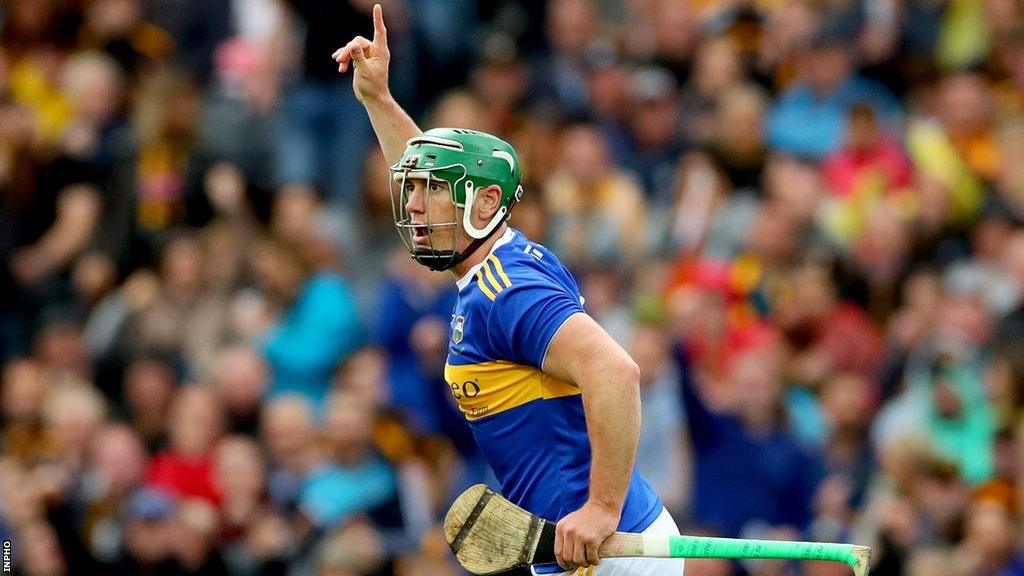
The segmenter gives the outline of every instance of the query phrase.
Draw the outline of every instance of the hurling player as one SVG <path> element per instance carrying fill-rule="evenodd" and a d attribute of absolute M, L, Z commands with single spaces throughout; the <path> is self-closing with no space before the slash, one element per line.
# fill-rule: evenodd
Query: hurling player
<path fill-rule="evenodd" d="M 532 513 L 557 522 L 555 552 L 560 565 L 533 566 L 533 572 L 615 576 L 681 576 L 684 560 L 629 558 L 599 560 L 598 546 L 614 531 L 678 534 L 678 528 L 653 489 L 634 467 L 640 425 L 639 368 L 629 356 L 585 311 L 576 281 L 555 255 L 506 223 L 521 195 L 519 158 L 511 145 L 495 136 L 468 129 L 437 128 L 422 132 L 391 96 L 388 87 L 389 50 L 381 6 L 373 9 L 373 40 L 358 36 L 332 55 L 343 73 L 353 69 L 353 90 L 365 107 L 391 171 L 392 200 L 398 232 L 415 260 L 433 270 L 453 273 L 459 292 L 451 322 L 445 378 L 507 498 Z"/>

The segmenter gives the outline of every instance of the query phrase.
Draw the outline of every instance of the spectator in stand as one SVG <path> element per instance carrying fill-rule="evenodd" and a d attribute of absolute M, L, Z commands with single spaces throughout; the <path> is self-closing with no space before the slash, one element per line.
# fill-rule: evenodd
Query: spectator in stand
<path fill-rule="evenodd" d="M 171 545 L 176 563 L 185 574 L 201 574 L 211 576 L 228 576 L 228 570 L 216 544 L 220 521 L 217 509 L 208 502 L 200 499 L 184 499 L 179 501 L 171 531 Z"/>
<path fill-rule="evenodd" d="M 9 256 L 8 267 L 12 279 L 24 292 L 19 304 L 21 315 L 29 325 L 38 321 L 45 303 L 60 300 L 65 286 L 63 275 L 76 257 L 85 250 L 93 239 L 101 220 L 101 197 L 98 189 L 89 184 L 70 182 L 66 180 L 79 180 L 76 176 L 63 173 L 60 166 L 54 164 L 41 172 L 38 192 L 20 215 L 14 234 L 15 241 Z"/>
<path fill-rule="evenodd" d="M 624 163 L 637 179 L 647 199 L 655 206 L 663 206 L 670 201 L 671 182 L 676 160 L 683 149 L 683 141 L 676 83 L 669 71 L 654 67 L 637 69 L 629 78 L 629 107 L 633 112 L 627 119 L 629 149 Z"/>
<path fill-rule="evenodd" d="M 143 576 L 158 576 L 174 570 L 172 523 L 176 505 L 173 499 L 161 490 L 145 489 L 137 492 L 126 502 L 123 551 L 120 558 L 114 565 L 111 571 L 118 576 L 136 574 Z"/>
<path fill-rule="evenodd" d="M 114 159 L 127 136 L 123 108 L 125 96 L 126 80 L 124 71 L 112 57 L 99 52 L 86 52 L 75 55 L 63 64 L 61 72 L 62 91 L 67 97 L 74 111 L 74 115 L 62 137 L 61 147 L 61 158 L 66 169 L 82 171 L 84 177 L 93 182 L 103 182 L 110 178 L 114 167 Z"/>
<path fill-rule="evenodd" d="M 73 474 L 83 473 L 88 449 L 95 434 L 102 425 L 107 413 L 107 405 L 101 394 L 89 384 L 79 383 L 65 383 L 49 392 L 42 406 L 42 414 L 45 433 L 49 444 L 48 457 L 57 460 Z"/>
<path fill-rule="evenodd" d="M 272 43 L 281 41 L 278 35 L 282 27 L 281 22 L 285 15 L 278 0 L 226 0 L 230 7 L 230 34 L 213 49 L 212 72 L 207 90 L 206 109 L 202 134 L 211 152 L 216 158 L 228 161 L 242 167 L 247 177 L 260 184 L 269 185 L 275 176 L 272 156 L 274 149 L 274 120 L 279 97 L 276 84 L 268 80 Z"/>
<path fill-rule="evenodd" d="M 682 511 L 688 499 L 692 472 L 687 442 L 684 436 L 684 420 L 680 386 L 681 374 L 671 357 L 671 342 L 663 312 L 657 304 L 652 302 L 635 313 L 637 317 L 628 348 L 631 355 L 637 362 L 641 371 L 641 399 L 643 426 L 637 453 L 637 467 L 651 483 L 669 510 Z"/>
<path fill-rule="evenodd" d="M 279 315 L 279 319 L 271 323 L 269 311 L 265 312 L 265 331 L 258 338 L 258 344 L 271 368 L 272 376 L 269 395 L 296 392 L 305 395 L 319 410 L 330 387 L 330 378 L 334 367 L 355 350 L 361 337 L 356 311 L 346 282 L 334 272 L 314 272 L 309 255 L 302 246 L 279 238 L 266 237 L 257 244 L 250 257 L 251 268 L 266 297 Z"/>
<path fill-rule="evenodd" d="M 738 536 L 757 529 L 756 524 L 761 523 L 776 527 L 790 526 L 799 530 L 807 528 L 812 519 L 813 496 L 823 473 L 822 455 L 805 451 L 787 428 L 785 410 L 782 404 L 781 370 L 783 361 L 779 337 L 768 328 L 759 326 L 751 329 L 746 342 L 730 353 L 728 375 L 733 397 L 728 411 L 716 411 L 709 408 L 692 378 L 683 378 L 683 395 L 686 417 L 694 449 L 695 476 L 693 517 L 696 524 L 728 536 Z"/>
<path fill-rule="evenodd" d="M 1015 549 L 1018 530 L 1013 521 L 1010 511 L 996 504 L 976 502 L 968 512 L 964 524 L 964 538 L 959 551 L 964 557 L 964 562 L 972 573 L 985 575 L 1016 576 L 1024 575 L 1024 560 Z"/>
<path fill-rule="evenodd" d="M 762 173 L 767 156 L 767 147 L 763 128 L 768 100 L 766 93 L 752 85 L 746 84 L 723 91 L 715 106 L 715 129 L 710 144 L 710 151 L 712 155 L 722 167 L 734 189 L 756 193 L 760 188 Z"/>
<path fill-rule="evenodd" d="M 987 181 L 993 180 L 999 171 L 1000 161 L 994 125 L 992 98 L 988 82 L 981 74 L 964 72 L 952 74 L 942 80 L 936 113 L 946 137 L 961 158 L 977 176 Z"/>
<path fill-rule="evenodd" d="M 611 164 L 607 145 L 595 127 L 587 124 L 577 124 L 566 127 L 560 136 L 561 150 L 561 162 L 558 170 L 550 176 L 544 186 L 544 200 L 551 219 L 549 243 L 568 266 L 624 260 L 640 254 L 644 248 L 645 201 L 642 191 L 632 178 Z"/>
<path fill-rule="evenodd" d="M 221 491 L 214 478 L 213 469 L 213 451 L 224 427 L 222 410 L 213 392 L 196 384 L 181 390 L 170 409 L 168 420 L 168 447 L 155 456 L 149 466 L 146 475 L 146 484 L 178 497 L 198 498 L 219 506 L 221 498 Z"/>
<path fill-rule="evenodd" d="M 844 145 L 824 159 L 823 166 L 824 179 L 831 193 L 842 198 L 861 193 L 869 193 L 886 195 L 903 191 L 912 184 L 912 166 L 902 151 L 900 145 L 883 131 L 874 112 L 869 106 L 859 104 L 851 107 L 848 112 Z"/>
<path fill-rule="evenodd" d="M 439 374 L 420 361 L 414 336 L 417 326 L 426 327 L 430 323 L 444 325 L 455 303 L 457 292 L 445 276 L 430 273 L 403 254 L 391 257 L 392 273 L 382 286 L 377 305 L 378 316 L 374 330 L 374 341 L 388 352 L 388 382 L 392 385 L 389 394 L 391 407 L 409 414 L 409 420 L 425 430 L 438 430 L 441 425 L 436 410 L 424 410 L 434 403 L 431 387 L 437 385 Z"/>
<path fill-rule="evenodd" d="M 126 505 L 132 494 L 141 487 L 148 457 L 140 435 L 126 424 L 108 424 L 93 436 L 86 468 L 83 477 L 81 501 L 84 515 L 90 519 L 89 524 L 82 529 L 82 542 L 97 560 L 106 564 L 113 564 L 117 559 L 123 543 Z"/>
<path fill-rule="evenodd" d="M 778 291 L 779 299 L 773 303 L 773 320 L 783 333 L 794 353 L 789 366 L 791 370 L 787 377 L 804 386 L 819 386 L 826 376 L 836 371 L 849 371 L 869 378 L 876 373 L 883 357 L 880 336 L 863 310 L 854 304 L 841 301 L 837 293 L 837 287 L 828 270 L 819 265 L 806 264 L 792 273 L 786 285 Z"/>
<path fill-rule="evenodd" d="M 259 513 L 265 495 L 266 483 L 266 472 L 263 467 L 259 444 L 245 436 L 236 435 L 223 438 L 218 444 L 215 456 L 215 471 L 216 481 L 223 491 L 223 518 L 226 523 L 225 532 L 231 532 L 234 528 L 247 526 L 252 515 Z"/>
<path fill-rule="evenodd" d="M 866 310 L 873 319 L 882 319 L 892 314 L 896 305 L 898 287 L 908 276 L 914 263 L 916 251 L 932 251 L 937 256 L 948 249 L 952 254 L 959 248 L 953 243 L 948 247 L 944 246 L 918 247 L 915 243 L 926 244 L 933 231 L 928 230 L 922 218 L 909 221 L 904 217 L 897 202 L 887 201 L 876 204 L 868 210 L 864 226 L 853 240 L 850 257 L 850 263 L 864 292 L 860 297 Z M 943 212 L 943 207 L 935 207 L 935 212 Z M 938 222 L 941 216 L 937 215 L 931 223 Z M 935 238 L 949 238 L 941 234 Z"/>
<path fill-rule="evenodd" d="M 747 234 L 747 228 L 756 215 L 758 208 L 757 199 L 750 194 L 733 191 L 731 182 L 711 157 L 705 153 L 694 152 L 681 157 L 677 169 L 674 182 L 675 204 L 667 214 L 651 214 L 652 221 L 657 222 L 662 218 L 668 218 L 665 231 L 658 230 L 654 239 L 669 242 L 663 249 L 668 254 L 706 258 L 715 261 L 726 261 L 736 256 L 741 250 Z"/>
<path fill-rule="evenodd" d="M 356 203 L 361 179 L 361 162 L 371 136 L 371 129 L 365 115 L 359 113 L 359 104 L 351 87 L 351 77 L 339 75 L 329 56 L 344 41 L 371 28 L 367 3 L 345 1 L 326 4 L 307 0 L 280 0 L 279 4 L 285 16 L 279 20 L 275 36 L 266 46 L 266 66 L 258 82 L 264 98 L 273 101 L 279 100 L 280 123 L 274 154 L 278 185 L 306 185 L 322 190 L 333 203 L 346 208 Z M 302 39 L 300 73 L 293 78 L 287 71 L 294 64 L 285 55 L 293 52 L 284 48 L 295 42 L 292 31 L 297 26 L 305 27 L 306 33 Z"/>
<path fill-rule="evenodd" d="M 746 74 L 744 68 L 740 48 L 732 38 L 722 36 L 702 43 L 697 53 L 693 71 L 690 75 L 690 81 L 681 94 L 684 133 L 689 140 L 703 146 L 714 140 L 716 133 L 729 128 L 717 122 L 715 110 L 720 104 L 723 95 L 741 85 Z"/>
<path fill-rule="evenodd" d="M 766 128 L 770 147 L 776 150 L 819 160 L 840 146 L 848 111 L 854 104 L 863 104 L 872 108 L 885 126 L 896 126 L 899 119 L 900 107 L 889 92 L 879 85 L 856 75 L 853 57 L 848 45 L 835 36 L 823 34 L 814 39 L 800 62 L 801 74 L 780 98 L 771 111 Z"/>
<path fill-rule="evenodd" d="M 228 337 L 228 306 L 222 295 L 208 289 L 208 267 L 203 245 L 196 235 L 185 233 L 169 240 L 161 253 L 159 294 L 149 304 L 131 316 L 128 320 L 121 338 L 128 355 L 142 352 L 159 354 L 166 357 L 180 359 L 187 375 L 198 377 L 207 373 L 212 362 L 212 354 Z"/>
<path fill-rule="evenodd" d="M 266 472 L 260 446 L 248 437 L 232 436 L 221 441 L 216 451 L 216 475 L 223 492 L 223 500 L 221 508 L 221 528 L 218 537 L 218 548 L 222 550 L 223 558 L 231 574 L 272 574 L 276 570 L 283 570 L 282 565 L 289 558 L 288 549 L 294 547 L 292 528 L 269 499 Z"/>
<path fill-rule="evenodd" d="M 38 322 L 33 344 L 33 357 L 39 360 L 45 369 L 58 384 L 90 382 L 92 376 L 92 367 L 85 349 L 82 325 L 76 314 L 61 305 L 47 310 Z"/>
<path fill-rule="evenodd" d="M 50 377 L 39 363 L 30 359 L 18 359 L 10 362 L 4 366 L 2 377 L 2 393 L 3 441 L 4 455 L 11 460 L 31 464 L 44 448 L 45 440 L 42 433 L 42 410 L 44 397 L 51 384 Z"/>
<path fill-rule="evenodd" d="M 175 50 L 175 41 L 166 30 L 144 18 L 144 6 L 140 0 L 99 0 L 86 6 L 83 22 L 79 30 L 79 41 L 83 48 L 102 51 L 117 61 L 133 81 L 137 81 L 143 74 L 151 72 L 153 66 L 165 61 Z"/>
<path fill-rule="evenodd" d="M 322 257 L 318 250 L 317 242 L 320 238 L 318 232 L 325 226 L 327 217 L 321 200 L 316 190 L 308 186 L 294 185 L 284 187 L 278 191 L 273 200 L 270 219 L 270 230 L 275 236 L 305 248 L 315 270 L 330 268 L 337 263 Z"/>
<path fill-rule="evenodd" d="M 252 186 L 240 166 L 227 162 L 216 162 L 204 173 L 203 186 L 206 197 L 213 210 L 213 219 L 204 226 L 199 236 L 203 243 L 205 262 L 204 278 L 208 292 L 222 299 L 227 298 L 242 285 L 240 278 L 245 266 L 245 257 L 248 246 L 257 236 L 256 216 L 248 195 Z"/>
<path fill-rule="evenodd" d="M 163 447 L 168 429 L 168 412 L 178 390 L 178 378 L 172 362 L 156 357 L 142 357 L 135 360 L 126 367 L 123 379 L 123 392 L 119 391 L 115 397 L 123 411 L 122 416 L 141 436 L 147 446 L 147 450 L 151 452 Z"/>
<path fill-rule="evenodd" d="M 991 320 L 978 298 L 970 294 L 958 294 L 946 292 L 940 307 L 940 316 L 929 338 L 923 339 L 911 357 L 906 372 L 906 389 L 901 395 L 889 401 L 874 424 L 873 437 L 876 445 L 883 445 L 908 435 L 919 435 L 928 439 L 939 454 L 957 466 L 964 481 L 976 485 L 989 479 L 993 472 L 993 445 L 997 430 L 997 422 L 983 384 L 985 361 L 978 344 L 991 329 Z"/>
<path fill-rule="evenodd" d="M 470 74 L 470 84 L 474 90 L 471 102 L 466 102 L 464 97 L 460 103 L 469 109 L 479 108 L 479 120 L 468 122 L 452 122 L 451 114 L 458 109 L 449 103 L 449 112 L 439 109 L 435 110 L 432 125 L 447 126 L 463 126 L 491 133 L 515 130 L 528 119 L 524 113 L 529 83 L 529 73 L 526 64 L 518 53 L 513 39 L 505 33 L 494 33 L 486 39 L 479 54 L 477 63 Z"/>
<path fill-rule="evenodd" d="M 587 0 L 555 0 L 547 3 L 544 23 L 547 42 L 551 52 L 544 55 L 536 67 L 533 80 L 533 90 L 542 100 L 570 113 L 581 113 L 586 111 L 587 104 L 586 69 L 586 53 L 598 39 L 599 16 L 597 5 Z"/>
<path fill-rule="evenodd" d="M 372 428 L 374 413 L 359 402 L 358 398 L 347 392 L 335 392 L 328 399 L 324 434 L 327 446 L 323 459 L 309 471 L 303 482 L 299 496 L 299 510 L 314 530 L 327 531 L 342 525 L 357 514 L 367 514 L 378 521 L 393 519 L 397 507 L 396 477 L 391 465 L 378 454 L 372 442 Z"/>
<path fill-rule="evenodd" d="M 147 76 L 140 86 L 133 116 L 133 140 L 119 155 L 109 194 L 112 196 L 108 210 L 112 218 L 108 242 L 118 250 L 117 258 L 131 268 L 149 262 L 165 233 L 184 225 L 199 225 L 208 217 L 208 207 L 202 194 L 200 179 L 206 158 L 197 136 L 201 118 L 201 106 L 199 90 L 192 78 L 177 70 L 161 69 Z"/>
<path fill-rule="evenodd" d="M 277 509 L 289 512 L 294 511 L 302 481 L 307 472 L 321 457 L 321 451 L 316 439 L 311 403 L 304 397 L 293 393 L 272 398 L 267 401 L 261 414 L 260 435 L 268 463 L 268 493 Z"/>
<path fill-rule="evenodd" d="M 380 536 L 372 527 L 363 522 L 355 521 L 325 538 L 316 551 L 316 576 L 342 576 L 373 573 L 381 568 L 384 560 L 383 545 Z"/>
<path fill-rule="evenodd" d="M 964 227 L 971 225 L 983 203 L 985 180 L 993 178 L 999 171 L 999 152 L 994 139 L 991 98 L 986 81 L 977 75 L 969 73 L 955 73 L 940 80 L 939 90 L 930 107 L 923 110 L 927 118 L 911 123 L 907 130 L 907 148 L 917 170 L 917 189 L 921 197 L 921 211 L 925 217 L 928 206 L 945 206 L 944 221 Z M 933 232 L 933 236 L 948 235 L 948 231 Z"/>
<path fill-rule="evenodd" d="M 630 52 L 642 56 L 660 66 L 668 68 L 675 75 L 677 84 L 682 84 L 691 70 L 695 54 L 703 39 L 700 33 L 698 20 L 690 2 L 683 0 L 659 0 L 646 8 L 641 4 L 628 5 L 626 9 L 632 12 L 637 25 L 636 29 L 630 31 Z"/>
<path fill-rule="evenodd" d="M 224 348 L 219 356 L 214 372 L 212 385 L 225 412 L 228 422 L 228 428 L 233 432 L 254 435 L 257 431 L 262 399 L 268 386 L 269 372 L 266 363 L 258 352 L 247 346 L 236 345 L 231 347 Z"/>

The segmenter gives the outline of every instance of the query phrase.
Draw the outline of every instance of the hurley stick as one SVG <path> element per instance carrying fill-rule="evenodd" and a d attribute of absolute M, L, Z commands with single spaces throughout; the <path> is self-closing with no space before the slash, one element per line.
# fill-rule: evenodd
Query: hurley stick
<path fill-rule="evenodd" d="M 481 484 L 470 488 L 457 498 L 446 515 L 444 529 L 447 542 L 463 567 L 475 574 L 484 576 L 531 564 L 554 562 L 554 537 L 555 525 L 520 508 Z M 821 560 L 845 563 L 853 568 L 854 576 L 867 576 L 870 562 L 869 547 L 841 544 L 759 540 L 687 536 L 649 535 L 615 532 L 599 548 L 600 557 L 696 558 Z"/>

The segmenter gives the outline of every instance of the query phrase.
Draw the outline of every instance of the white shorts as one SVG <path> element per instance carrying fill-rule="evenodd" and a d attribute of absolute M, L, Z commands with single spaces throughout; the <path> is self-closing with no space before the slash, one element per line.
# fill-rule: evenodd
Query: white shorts
<path fill-rule="evenodd" d="M 535 576 L 682 576 L 684 571 L 684 559 L 644 558 L 608 558 L 601 560 L 597 566 L 582 568 L 545 575 L 537 575 L 531 570 Z M 679 530 L 668 510 L 663 508 L 662 512 L 650 526 L 641 533 L 645 534 L 656 534 L 679 535 Z"/>

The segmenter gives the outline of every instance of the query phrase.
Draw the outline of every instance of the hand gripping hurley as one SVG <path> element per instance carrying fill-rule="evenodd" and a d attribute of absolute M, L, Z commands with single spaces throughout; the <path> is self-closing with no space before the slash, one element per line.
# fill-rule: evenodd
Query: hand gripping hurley
<path fill-rule="evenodd" d="M 483 484 L 478 484 L 468 489 L 455 500 L 445 518 L 444 529 L 446 540 L 461 565 L 473 574 L 485 576 L 532 564 L 555 562 L 554 547 L 555 524 L 533 515 L 510 502 Z M 841 562 L 853 567 L 854 576 L 867 576 L 870 562 L 870 547 L 842 544 L 639 534 L 616 532 L 607 538 L 599 548 L 600 557 L 697 558 L 721 558 L 736 559 L 747 558 L 813 560 Z"/>

